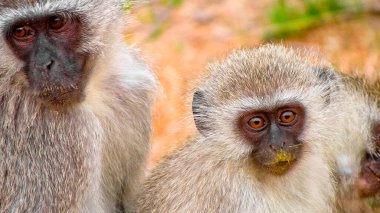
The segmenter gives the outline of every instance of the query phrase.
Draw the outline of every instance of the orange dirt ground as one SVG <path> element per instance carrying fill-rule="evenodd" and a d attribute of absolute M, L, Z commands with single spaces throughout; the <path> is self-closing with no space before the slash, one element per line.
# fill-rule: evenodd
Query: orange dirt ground
<path fill-rule="evenodd" d="M 154 70 L 161 84 L 161 88 L 155 105 L 153 125 L 154 129 L 152 151 L 149 164 L 152 168 L 163 156 L 182 143 L 195 130 L 191 117 L 190 108 L 191 92 L 196 84 L 196 80 L 200 79 L 208 62 L 221 59 L 234 48 L 256 46 L 263 43 L 262 35 L 268 24 L 266 13 L 271 5 L 271 0 L 254 1 L 250 0 L 187 0 L 177 7 L 168 7 L 156 2 L 147 3 L 139 6 L 133 10 L 126 31 L 126 40 L 140 48 L 143 54 Z M 353 19 L 321 25 L 296 36 L 279 41 L 291 46 L 311 48 L 330 61 L 340 70 L 347 73 L 358 73 L 372 80 L 380 71 L 380 16 L 372 14 Z"/>

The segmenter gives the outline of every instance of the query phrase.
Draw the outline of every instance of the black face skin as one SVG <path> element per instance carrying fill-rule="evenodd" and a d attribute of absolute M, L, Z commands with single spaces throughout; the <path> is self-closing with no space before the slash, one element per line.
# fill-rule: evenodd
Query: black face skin
<path fill-rule="evenodd" d="M 304 117 L 304 108 L 298 104 L 289 104 L 272 110 L 266 110 L 251 112 L 244 114 L 239 121 L 239 128 L 246 139 L 247 143 L 253 146 L 254 148 L 252 156 L 256 164 L 272 173 L 279 175 L 283 174 L 288 171 L 288 170 L 299 157 L 302 149 L 302 142 L 298 139 L 303 129 Z"/>
<path fill-rule="evenodd" d="M 357 186 L 359 193 L 360 197 L 367 197 L 376 195 L 380 190 L 380 134 L 380 123 L 378 123 L 374 126 L 373 131 L 374 137 L 376 145 L 376 153 L 372 154 L 367 153 L 366 157 L 362 165 L 361 171 L 358 178 L 357 182 Z"/>
<path fill-rule="evenodd" d="M 83 94 L 86 78 L 86 73 L 84 69 L 87 56 L 76 51 L 80 42 L 81 36 L 81 24 L 77 18 L 69 18 L 60 14 L 53 14 L 49 16 L 25 20 L 21 20 L 12 25 L 6 33 L 7 41 L 9 45 L 17 57 L 25 62 L 24 71 L 28 80 L 31 90 L 42 99 L 46 103 L 53 106 L 66 106 L 78 102 L 83 98 Z"/>

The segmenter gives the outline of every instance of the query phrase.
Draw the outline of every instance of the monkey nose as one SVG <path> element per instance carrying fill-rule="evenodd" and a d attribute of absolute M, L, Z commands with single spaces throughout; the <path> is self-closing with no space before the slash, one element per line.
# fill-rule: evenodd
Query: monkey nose
<path fill-rule="evenodd" d="M 47 61 L 42 61 L 38 63 L 34 63 L 36 64 L 34 65 L 37 70 L 42 71 L 51 71 L 52 67 L 54 64 L 55 63 L 54 60 L 45 60 Z"/>
<path fill-rule="evenodd" d="M 277 152 L 280 150 L 287 150 L 287 146 L 286 142 L 284 142 L 280 143 L 270 144 L 269 146 L 272 151 Z"/>
<path fill-rule="evenodd" d="M 43 62 L 37 67 L 40 68 L 42 70 L 51 71 L 54 64 L 55 63 L 54 60 L 49 60 L 45 62 Z"/>
<path fill-rule="evenodd" d="M 54 60 L 51 60 L 47 62 L 45 66 L 47 70 L 51 70 L 52 67 L 54 63 Z"/>

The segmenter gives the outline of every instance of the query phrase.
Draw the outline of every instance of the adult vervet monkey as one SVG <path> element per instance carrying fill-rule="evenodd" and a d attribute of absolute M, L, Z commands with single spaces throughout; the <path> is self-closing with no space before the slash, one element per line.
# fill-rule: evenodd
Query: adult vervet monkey
<path fill-rule="evenodd" d="M 121 1 L 115 0 L 0 0 L 0 49 L 1 53 L 0 60 L 0 212 L 114 212 L 127 210 L 130 199 L 137 187 L 148 151 L 151 128 L 150 107 L 155 86 L 155 78 L 149 69 L 139 57 L 137 51 L 123 43 L 121 34 L 124 23 Z"/>

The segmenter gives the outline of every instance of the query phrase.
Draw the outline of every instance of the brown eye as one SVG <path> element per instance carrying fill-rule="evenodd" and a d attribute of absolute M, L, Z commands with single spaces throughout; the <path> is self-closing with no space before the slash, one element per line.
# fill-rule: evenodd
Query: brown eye
<path fill-rule="evenodd" d="M 282 112 L 279 118 L 280 123 L 285 125 L 289 125 L 290 124 L 297 118 L 297 114 L 295 112 L 291 111 L 285 111 L 283 112 Z"/>
<path fill-rule="evenodd" d="M 49 18 L 49 27 L 54 30 L 57 30 L 62 28 L 66 23 L 65 18 L 61 16 L 53 16 Z"/>
<path fill-rule="evenodd" d="M 253 129 L 258 131 L 264 129 L 266 126 L 266 122 L 264 118 L 259 116 L 256 116 L 252 118 L 248 121 L 248 125 Z"/>
<path fill-rule="evenodd" d="M 18 40 L 26 40 L 34 36 L 34 31 L 31 27 L 27 26 L 19 26 L 15 27 L 12 33 L 13 37 Z"/>

